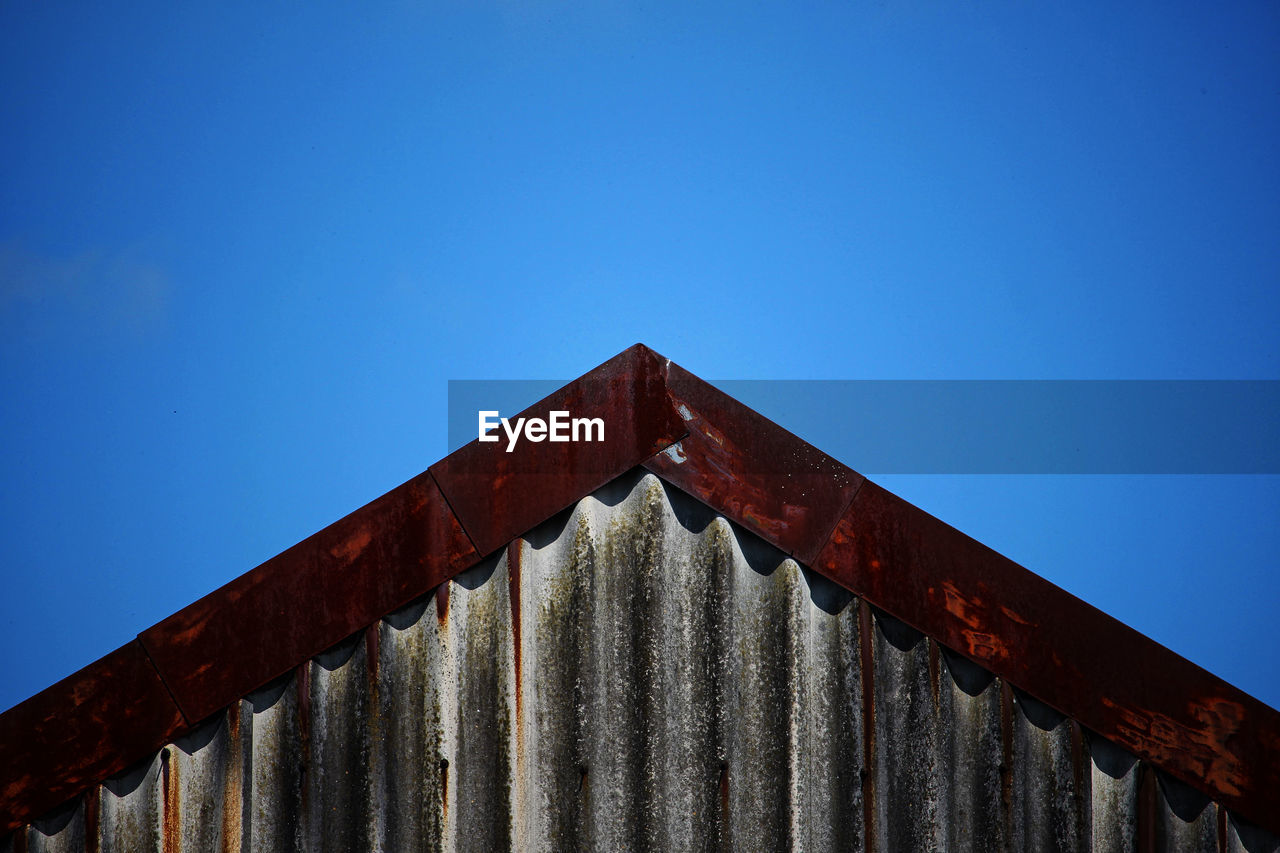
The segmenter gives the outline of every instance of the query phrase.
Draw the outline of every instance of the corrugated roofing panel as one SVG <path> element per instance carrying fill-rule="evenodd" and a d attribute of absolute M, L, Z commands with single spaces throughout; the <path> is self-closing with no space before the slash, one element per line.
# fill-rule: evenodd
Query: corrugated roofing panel
<path fill-rule="evenodd" d="M 1259 821 L 1276 821 L 1280 803 L 1280 713 L 869 481 L 860 488 L 815 563 L 818 570 L 931 636 L 957 650 L 1104 735 L 1126 745 L 1184 781 L 1214 793 L 1219 800 Z"/>
<path fill-rule="evenodd" d="M 196 724 L 252 689 L 283 673 L 338 639 L 425 593 L 479 558 L 432 477 L 424 472 L 143 632 L 139 638 L 188 722 Z"/>
<path fill-rule="evenodd" d="M 653 476 L 636 474 L 610 484 L 424 599 L 408 605 L 249 696 L 144 762 L 0 845 L 0 850 L 498 850 L 1201 849 L 1243 849 L 1236 826 L 1216 804 L 1199 802 L 1147 767 L 905 625 L 879 613 Z"/>
<path fill-rule="evenodd" d="M 518 431 L 520 420 L 537 418 L 548 423 L 551 411 L 562 411 L 570 418 L 585 416 L 600 418 L 601 428 L 585 441 L 544 440 L 545 436 L 520 442 L 518 453 L 500 440 L 490 443 L 473 440 L 429 468 L 480 555 L 494 553 L 520 534 L 577 501 L 581 497 L 684 437 L 687 428 L 668 400 L 666 384 L 668 360 L 638 343 L 521 412 L 513 421 Z"/>
<path fill-rule="evenodd" d="M 10 814 L 39 814 L 64 802 L 87 786 L 124 769 L 130 763 L 152 753 L 185 727 L 184 720 L 141 643 L 135 639 L 0 716 L 0 827 L 11 826 Z"/>

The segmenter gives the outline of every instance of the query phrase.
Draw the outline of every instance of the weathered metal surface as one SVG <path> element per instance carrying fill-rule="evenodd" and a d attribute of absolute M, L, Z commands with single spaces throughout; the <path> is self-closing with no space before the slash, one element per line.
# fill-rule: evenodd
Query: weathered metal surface
<path fill-rule="evenodd" d="M 1011 746 L 1012 840 L 1014 848 L 1033 850 L 1088 851 L 1092 840 L 1088 810 L 1091 785 L 1086 773 L 1088 759 L 1078 725 L 1026 695 L 1012 690 L 1016 712 L 1012 714 Z"/>
<path fill-rule="evenodd" d="M 685 422 L 689 436 L 645 462 L 645 467 L 721 512 L 806 565 L 813 565 L 815 557 L 863 481 L 862 476 L 677 365 L 669 365 L 667 387 L 672 406 Z"/>
<path fill-rule="evenodd" d="M 1227 805 L 1275 831 L 1280 825 L 1280 715 L 888 493 L 639 344 L 526 412 L 543 415 L 554 407 L 607 418 L 604 445 L 524 444 L 512 455 L 475 444 L 160 624 L 133 643 L 0 717 L 0 827 L 12 827 L 153 750 L 197 720 L 214 717 L 142 764 L 4 841 L 0 850 L 146 847 L 159 842 L 216 848 L 412 848 L 425 840 L 450 850 L 534 846 L 682 847 L 911 848 L 1270 849 L 1276 838 L 1225 809 Z M 584 493 L 639 462 L 765 540 L 743 534 L 681 495 L 669 506 L 650 482 L 628 498 L 616 483 L 529 533 Z M 787 553 L 866 597 L 857 605 L 829 581 L 803 574 Z M 870 609 L 869 601 L 928 633 L 929 639 Z M 1179 778 L 1220 801 L 1180 789 Z"/>
<path fill-rule="evenodd" d="M 571 417 L 602 418 L 604 423 L 604 440 L 571 442 L 524 441 L 511 453 L 502 441 L 490 443 L 474 440 L 429 468 L 480 554 L 491 553 L 605 483 L 684 437 L 685 426 L 666 396 L 667 360 L 639 343 L 521 412 L 517 418 L 537 417 L 546 420 L 552 410 L 567 411 Z"/>
<path fill-rule="evenodd" d="M 874 740 L 871 759 L 875 796 L 875 822 L 871 832 L 875 848 L 891 850 L 953 849 L 960 850 L 1024 849 L 1010 845 L 1007 816 L 1002 806 L 999 689 L 987 681 L 974 697 L 964 691 L 943 662 L 936 644 L 894 619 L 879 613 L 869 639 L 875 664 L 872 676 L 874 702 Z M 962 677 L 961 682 L 976 692 L 978 686 Z"/>
<path fill-rule="evenodd" d="M 1072 717 L 1079 722 L 1258 823 L 1280 828 L 1280 713 L 868 481 L 858 492 L 817 561 L 816 568 L 875 604 Z M 1068 759 L 1044 755 L 1056 767 Z"/>
<path fill-rule="evenodd" d="M 1091 758 L 1089 774 L 1093 850 L 1112 850 L 1118 853 L 1135 853 L 1138 849 L 1138 790 L 1142 767 L 1136 757 L 1099 736 L 1088 737 Z"/>
<path fill-rule="evenodd" d="M 184 727 L 183 719 L 140 643 L 134 640 L 6 712 L 0 721 L 0 834 L 53 807 L 153 751 Z"/>
<path fill-rule="evenodd" d="M 1235 825 L 1215 803 L 1200 803 L 1118 749 L 838 587 L 654 477 L 637 474 L 615 481 L 426 597 L 410 603 L 249 695 L 131 769 L 0 844 L 0 850 L 479 850 L 1064 850 L 1217 849 L 1265 849 L 1266 835 L 1243 847 Z M 1143 836 L 1142 797 L 1150 795 L 1152 836 Z"/>
<path fill-rule="evenodd" d="M 200 721 L 338 640 L 430 590 L 474 561 L 478 557 L 429 474 L 421 474 L 142 633 L 140 638 L 188 721 Z"/>

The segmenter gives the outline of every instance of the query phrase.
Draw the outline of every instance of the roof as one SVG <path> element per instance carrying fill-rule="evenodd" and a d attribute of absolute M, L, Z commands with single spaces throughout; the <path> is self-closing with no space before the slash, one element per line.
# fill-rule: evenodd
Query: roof
<path fill-rule="evenodd" d="M 129 643 L 0 716 L 0 832 L 20 826 L 192 732 L 218 713 L 352 635 L 372 636 L 383 617 L 443 589 L 461 573 L 507 553 L 508 545 L 632 469 L 642 468 L 855 595 L 869 607 L 929 637 L 934 647 L 977 664 L 1001 680 L 1003 696 L 1015 688 L 1252 822 L 1280 834 L 1280 715 L 1274 710 L 881 488 L 642 345 L 636 345 L 526 410 L 525 418 L 563 409 L 605 418 L 606 442 L 578 444 L 520 443 L 512 454 L 474 441 L 395 489 L 154 626 Z"/>
<path fill-rule="evenodd" d="M 345 639 L 25 830 L 26 850 L 807 850 L 1239 850 L 1249 833 L 1206 797 L 1189 796 L 1173 780 L 848 592 L 644 469 L 636 468 L 600 488 L 437 589 Z"/>

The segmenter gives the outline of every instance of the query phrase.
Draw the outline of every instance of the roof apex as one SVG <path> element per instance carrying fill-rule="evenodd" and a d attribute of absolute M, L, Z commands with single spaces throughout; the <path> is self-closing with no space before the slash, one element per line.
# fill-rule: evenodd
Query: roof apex
<path fill-rule="evenodd" d="M 604 419 L 604 441 L 587 443 L 521 442 L 509 452 L 498 443 L 472 441 L 408 481 L 140 634 L 138 639 L 0 715 L 0 832 L 7 832 L 122 769 L 237 699 L 439 585 L 616 477 L 640 465 L 875 605 L 1103 736 L 1274 832 L 1280 832 L 1280 713 L 888 492 L 639 342 L 525 410 L 519 417 L 543 417 L 560 410 Z"/>

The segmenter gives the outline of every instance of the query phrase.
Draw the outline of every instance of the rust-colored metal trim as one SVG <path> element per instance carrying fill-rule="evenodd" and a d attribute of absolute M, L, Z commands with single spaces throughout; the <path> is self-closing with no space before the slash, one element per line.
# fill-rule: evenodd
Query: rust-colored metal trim
<path fill-rule="evenodd" d="M 1280 714 L 874 484 L 651 350 L 638 344 L 521 413 L 544 418 L 554 408 L 606 420 L 606 442 L 585 444 L 522 443 L 509 455 L 501 443 L 470 443 L 420 475 L 153 627 L 129 644 L 0 716 L 0 833 L 7 832 L 111 775 L 257 687 L 315 655 L 418 596 L 439 588 L 438 617 L 446 619 L 448 579 L 620 474 L 639 464 L 893 615 L 1271 831 L 1280 832 Z"/>
<path fill-rule="evenodd" d="M 669 365 L 668 392 L 673 407 L 687 424 L 688 436 L 679 443 L 645 461 L 644 467 L 714 508 L 809 566 L 864 479 L 861 475 L 677 365 Z"/>
<path fill-rule="evenodd" d="M 637 344 L 514 417 L 547 419 L 552 410 L 568 411 L 571 417 L 603 418 L 604 441 L 554 443 L 522 441 L 509 453 L 503 441 L 484 443 L 473 440 L 429 469 L 481 555 L 491 554 L 528 530 L 684 436 L 685 427 L 665 396 L 667 361 L 643 345 Z"/>
<path fill-rule="evenodd" d="M 983 666 L 1061 712 L 1272 831 L 1280 830 L 1280 713 L 1132 629 L 869 481 L 861 488 L 813 567 L 874 604 Z"/>
<path fill-rule="evenodd" d="M 200 721 L 252 690 L 404 604 L 424 594 L 476 561 L 478 556 L 429 474 L 421 474 L 140 634 L 140 638 L 188 720 Z"/>
<path fill-rule="evenodd" d="M 136 639 L 0 715 L 0 835 L 9 832 L 158 749 L 185 728 L 187 724 L 140 643 Z"/>

